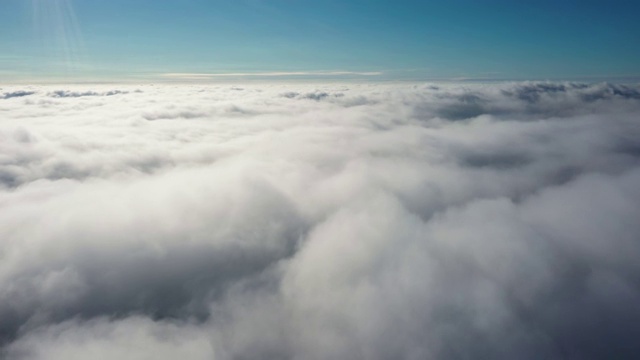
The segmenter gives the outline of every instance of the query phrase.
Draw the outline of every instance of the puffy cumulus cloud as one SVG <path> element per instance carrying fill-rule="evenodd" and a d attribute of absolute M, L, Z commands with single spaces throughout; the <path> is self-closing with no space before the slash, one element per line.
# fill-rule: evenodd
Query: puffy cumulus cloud
<path fill-rule="evenodd" d="M 94 86 L 4 88 L 0 107 L 0 356 L 7 359 L 215 358 L 220 359 L 457 359 L 480 358 L 558 359 L 635 358 L 640 354 L 640 263 L 640 125 L 640 87 L 609 84 L 517 83 L 484 85 L 274 84 L 235 86 L 224 85 Z"/>

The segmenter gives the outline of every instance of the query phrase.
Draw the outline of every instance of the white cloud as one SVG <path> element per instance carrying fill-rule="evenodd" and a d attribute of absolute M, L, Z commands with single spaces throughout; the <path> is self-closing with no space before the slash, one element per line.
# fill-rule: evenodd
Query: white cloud
<path fill-rule="evenodd" d="M 640 332 L 638 246 L 640 207 L 640 88 L 606 84 L 524 83 L 481 85 L 381 85 L 377 84 L 285 85 L 276 83 L 245 86 L 212 85 L 8 87 L 0 91 L 0 176 L 0 343 L 6 359 L 209 358 L 375 359 L 526 358 L 633 358 L 640 350 L 636 340 Z"/>
<path fill-rule="evenodd" d="M 89 358 L 98 360 L 127 359 L 135 360 L 176 359 L 183 358 L 209 360 L 214 359 L 211 344 L 206 337 L 197 327 L 169 322 L 157 323 L 146 318 L 136 317 L 130 317 L 120 321 L 110 321 L 104 317 L 82 323 L 75 321 L 69 321 L 48 328 L 40 329 L 31 333 L 10 349 L 8 356 L 18 358 L 32 358 L 54 360 L 76 359 Z"/>

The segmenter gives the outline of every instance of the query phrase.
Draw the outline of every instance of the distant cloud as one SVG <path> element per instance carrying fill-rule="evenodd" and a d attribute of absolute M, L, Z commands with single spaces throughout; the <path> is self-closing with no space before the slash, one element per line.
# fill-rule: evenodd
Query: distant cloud
<path fill-rule="evenodd" d="M 107 91 L 103 92 L 87 91 L 79 92 L 60 90 L 49 92 L 49 96 L 54 97 L 60 98 L 73 97 L 99 96 L 110 96 L 124 94 L 129 93 L 125 91 L 115 90 Z"/>
<path fill-rule="evenodd" d="M 446 84 L 355 84 L 146 85 L 90 86 L 3 88 L 4 94 L 30 93 L 26 98 L 0 102 L 0 358 L 9 360 L 126 359 L 500 359 L 635 359 L 640 352 L 640 237 L 640 96 L 640 87 L 631 85 L 562 83 Z"/>
<path fill-rule="evenodd" d="M 0 94 L 0 99 L 7 99 L 19 97 L 23 97 L 35 94 L 35 92 L 33 91 L 29 91 L 20 90 L 16 91 L 10 92 Z"/>

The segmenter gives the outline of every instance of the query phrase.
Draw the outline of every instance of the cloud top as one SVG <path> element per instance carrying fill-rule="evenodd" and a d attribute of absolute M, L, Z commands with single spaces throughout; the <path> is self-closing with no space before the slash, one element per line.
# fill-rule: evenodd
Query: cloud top
<path fill-rule="evenodd" d="M 190 85 L 3 88 L 0 110 L 0 295 L 0 357 L 8 359 L 273 359 L 465 359 L 469 358 L 524 359 L 634 359 L 640 352 L 640 282 L 640 223 L 640 88 L 633 85 L 559 83 L 464 84 Z"/>

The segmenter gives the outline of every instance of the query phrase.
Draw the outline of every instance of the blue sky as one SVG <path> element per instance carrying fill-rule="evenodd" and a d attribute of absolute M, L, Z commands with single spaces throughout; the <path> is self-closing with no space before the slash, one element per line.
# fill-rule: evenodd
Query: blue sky
<path fill-rule="evenodd" d="M 381 79 L 560 79 L 634 77 L 640 76 L 640 1 L 542 0 L 538 1 L 426 0 L 419 1 L 361 0 L 161 0 L 0 0 L 0 80 L 77 79 L 206 79 L 226 74 L 231 78 L 261 73 L 263 77 L 331 77 Z"/>

